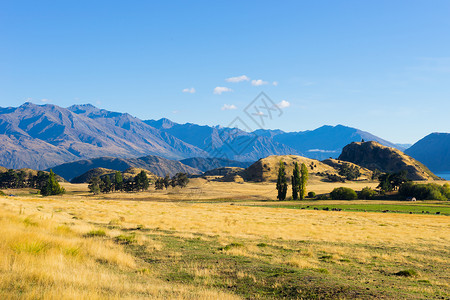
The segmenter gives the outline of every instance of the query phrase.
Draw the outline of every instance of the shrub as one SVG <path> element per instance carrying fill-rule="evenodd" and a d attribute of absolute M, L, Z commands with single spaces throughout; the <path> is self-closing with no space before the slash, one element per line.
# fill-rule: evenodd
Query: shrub
<path fill-rule="evenodd" d="M 355 191 L 353 189 L 344 187 L 338 187 L 340 188 L 335 188 L 330 194 L 332 200 L 353 200 L 357 199 L 357 195 Z"/>
<path fill-rule="evenodd" d="M 0 196 L 6 196 L 4 192 L 0 190 Z"/>
<path fill-rule="evenodd" d="M 311 192 L 308 193 L 308 198 L 312 198 L 316 197 L 316 193 L 311 191 Z"/>
<path fill-rule="evenodd" d="M 361 199 L 366 199 L 364 200 L 373 199 L 377 194 L 377 192 L 373 190 L 369 187 L 364 187 L 358 194 L 358 198 Z"/>
<path fill-rule="evenodd" d="M 89 231 L 86 235 L 88 237 L 102 237 L 106 236 L 106 234 L 104 230 L 99 229 L 97 230 L 93 230 Z"/>

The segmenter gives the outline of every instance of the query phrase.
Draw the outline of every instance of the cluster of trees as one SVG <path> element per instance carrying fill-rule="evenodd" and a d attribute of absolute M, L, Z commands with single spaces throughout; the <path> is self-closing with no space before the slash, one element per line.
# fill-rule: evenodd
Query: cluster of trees
<path fill-rule="evenodd" d="M 155 189 L 157 190 L 168 189 L 169 186 L 174 187 L 179 186 L 182 188 L 186 187 L 189 181 L 189 179 L 186 173 L 178 173 L 171 178 L 167 174 L 164 178 L 160 178 L 155 181 Z"/>
<path fill-rule="evenodd" d="M 101 177 L 96 177 L 92 178 L 88 186 L 89 190 L 94 194 L 115 192 L 114 191 L 136 192 L 148 190 L 150 186 L 150 181 L 145 171 L 143 169 L 139 174 L 134 177 L 127 180 L 123 179 L 121 172 L 116 171 L 113 177 L 106 175 Z M 166 188 L 166 189 L 170 186 L 174 187 L 179 186 L 183 188 L 188 184 L 189 180 L 187 174 L 183 173 L 178 173 L 171 178 L 167 174 L 164 178 L 160 178 L 155 181 L 155 190 Z"/>
<path fill-rule="evenodd" d="M 380 182 L 377 188 L 378 188 L 383 192 L 389 192 L 397 190 L 400 186 L 408 181 L 407 174 L 407 172 L 408 171 L 404 170 L 396 173 L 385 173 L 381 174 L 378 178 Z"/>
<path fill-rule="evenodd" d="M 143 191 L 149 189 L 150 182 L 146 173 L 143 169 L 142 171 L 133 178 L 126 180 L 124 180 L 121 172 L 116 171 L 113 177 L 106 175 L 101 177 L 93 177 L 88 185 L 89 191 L 95 194 L 104 193 L 108 193 L 116 191 L 124 191 L 128 192 L 137 191 Z"/>
<path fill-rule="evenodd" d="M 354 180 L 358 179 L 361 175 L 360 170 L 357 166 L 351 165 L 347 163 L 343 163 L 340 167 L 338 173 L 340 175 L 351 181 Z"/>
<path fill-rule="evenodd" d="M 49 175 L 48 173 L 42 171 L 38 171 L 36 176 L 31 173 L 32 172 L 28 173 L 22 170 L 17 171 L 13 169 L 9 169 L 9 170 L 0 174 L 0 188 L 8 189 L 25 188 L 32 188 L 41 189 L 46 183 L 48 179 Z"/>
<path fill-rule="evenodd" d="M 434 183 L 420 184 L 415 183 L 411 182 L 406 182 L 400 186 L 399 191 L 399 195 L 406 197 L 404 198 L 413 197 L 419 200 L 450 200 L 450 185 L 447 183 L 442 186 Z"/>
<path fill-rule="evenodd" d="M 0 174 L 0 188 L 9 189 L 27 188 L 31 188 L 40 190 L 40 194 L 44 196 L 55 195 L 61 194 L 65 192 L 64 188 L 60 186 L 56 178 L 56 176 L 52 170 L 48 173 L 42 171 L 38 171 L 36 175 L 30 172 L 28 173 L 23 170 L 19 170 L 9 169 L 9 170 Z"/>
<path fill-rule="evenodd" d="M 291 177 L 292 191 L 292 197 L 294 201 L 298 199 L 303 200 L 306 194 L 306 187 L 309 175 L 308 174 L 308 170 L 305 164 L 303 162 L 299 170 L 299 163 L 295 162 L 293 173 Z M 276 188 L 278 192 L 277 199 L 281 200 L 285 200 L 286 198 L 288 186 L 288 181 L 284 162 L 280 161 L 278 175 L 277 179 Z"/>

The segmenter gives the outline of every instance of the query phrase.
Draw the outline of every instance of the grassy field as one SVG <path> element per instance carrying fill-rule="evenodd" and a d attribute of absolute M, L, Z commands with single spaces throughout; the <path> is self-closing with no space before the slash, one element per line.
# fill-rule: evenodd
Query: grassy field
<path fill-rule="evenodd" d="M 15 197 L 0 197 L 0 298 L 85 299 L 108 298 L 215 299 L 265 299 L 269 298 L 310 299 L 450 299 L 450 218 L 443 213 L 448 212 L 448 204 L 441 202 L 416 203 L 392 201 L 344 201 L 276 202 L 271 200 L 273 185 L 227 183 L 223 186 L 216 183 L 194 182 L 188 189 L 136 194 L 116 194 L 87 197 L 85 186 L 67 185 L 68 195 L 44 198 L 20 190 Z M 320 209 L 344 207 L 342 211 L 313 210 L 313 206 Z M 431 214 L 431 209 L 440 207 L 441 215 Z M 386 208 L 401 213 L 378 213 Z M 220 196 L 227 188 L 230 192 L 226 198 Z M 430 214 L 421 214 L 424 204 Z M 236 201 L 230 201 L 229 195 L 236 195 Z M 209 185 L 210 189 L 200 185 Z"/>

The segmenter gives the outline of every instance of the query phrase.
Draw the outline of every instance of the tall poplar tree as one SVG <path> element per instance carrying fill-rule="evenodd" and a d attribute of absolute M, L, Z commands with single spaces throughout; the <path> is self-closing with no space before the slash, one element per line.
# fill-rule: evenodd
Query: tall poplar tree
<path fill-rule="evenodd" d="M 299 196 L 300 175 L 300 172 L 299 167 L 297 162 L 295 162 L 293 173 L 293 175 L 291 179 L 292 187 L 292 194 L 293 200 L 297 200 Z"/>
<path fill-rule="evenodd" d="M 286 176 L 285 167 L 284 163 L 281 160 L 280 163 L 277 181 L 276 188 L 278 192 L 277 199 L 280 200 L 284 200 L 286 199 L 287 189 L 287 180 Z"/>
<path fill-rule="evenodd" d="M 299 199 L 302 200 L 305 198 L 306 194 L 306 187 L 309 176 L 308 174 L 308 170 L 305 164 L 303 163 L 302 162 L 300 171 L 301 175 L 300 177 L 299 192 Z"/>

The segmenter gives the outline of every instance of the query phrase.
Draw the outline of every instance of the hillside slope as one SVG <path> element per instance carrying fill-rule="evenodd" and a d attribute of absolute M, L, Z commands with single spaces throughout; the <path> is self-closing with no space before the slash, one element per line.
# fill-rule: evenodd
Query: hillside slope
<path fill-rule="evenodd" d="M 408 171 L 408 178 L 412 180 L 432 180 L 438 178 L 430 170 L 421 163 L 411 157 L 396 149 L 384 146 L 376 142 L 355 142 L 345 146 L 338 160 L 342 160 L 351 162 L 371 170 L 377 169 L 384 172 L 398 172 L 404 170 Z"/>
<path fill-rule="evenodd" d="M 330 166 L 323 163 L 317 160 L 295 155 L 286 155 L 282 156 L 269 156 L 259 160 L 243 171 L 240 174 L 245 181 L 263 182 L 268 181 L 276 181 L 278 173 L 280 160 L 286 165 L 286 174 L 292 174 L 293 172 L 295 162 L 299 163 L 299 167 L 303 162 L 306 165 L 310 174 L 314 174 L 319 172 L 323 173 L 336 174 L 336 170 Z"/>

